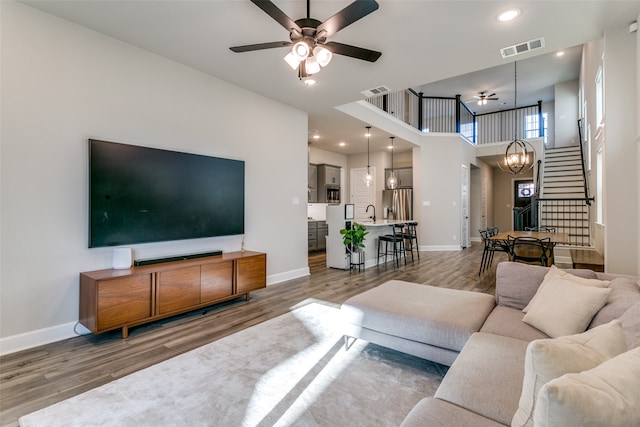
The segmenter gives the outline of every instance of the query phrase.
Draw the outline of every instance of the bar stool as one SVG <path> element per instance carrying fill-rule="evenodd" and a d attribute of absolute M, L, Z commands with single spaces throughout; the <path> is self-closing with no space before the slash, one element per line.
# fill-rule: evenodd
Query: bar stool
<path fill-rule="evenodd" d="M 408 242 L 405 245 L 406 250 L 410 252 L 412 257 L 412 261 L 415 259 L 413 254 L 414 248 L 419 260 L 419 250 L 417 232 L 417 227 L 418 223 L 414 221 L 412 222 L 407 222 L 403 235 L 404 240 Z"/>
<path fill-rule="evenodd" d="M 399 267 L 399 261 L 401 256 L 404 256 L 405 266 L 406 264 L 406 258 L 403 233 L 404 227 L 403 222 L 398 224 L 393 224 L 393 234 L 389 235 L 383 235 L 378 237 L 378 250 L 377 265 L 379 265 L 380 257 L 384 257 L 384 262 L 387 263 L 387 256 L 392 254 L 397 267 Z M 384 251 L 381 252 L 381 245 L 384 241 Z M 391 245 L 391 249 L 389 249 L 389 245 Z"/>

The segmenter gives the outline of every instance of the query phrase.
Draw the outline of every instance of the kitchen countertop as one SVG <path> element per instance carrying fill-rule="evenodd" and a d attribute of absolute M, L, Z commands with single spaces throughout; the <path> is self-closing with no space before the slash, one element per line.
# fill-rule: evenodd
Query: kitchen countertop
<path fill-rule="evenodd" d="M 370 221 L 358 222 L 358 224 L 360 224 L 366 228 L 371 227 L 375 227 L 390 226 L 394 224 L 403 224 L 408 222 L 410 220 L 378 220 L 374 222 Z"/>

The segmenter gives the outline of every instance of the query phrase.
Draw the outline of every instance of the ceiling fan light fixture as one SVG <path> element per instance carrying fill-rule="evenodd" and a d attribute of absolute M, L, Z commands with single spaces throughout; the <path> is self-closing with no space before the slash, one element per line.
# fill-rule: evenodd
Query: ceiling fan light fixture
<path fill-rule="evenodd" d="M 317 61 L 314 56 L 309 56 L 305 61 L 305 65 L 307 73 L 311 75 L 318 73 L 320 70 L 320 65 Z"/>
<path fill-rule="evenodd" d="M 293 45 L 291 52 L 294 57 L 295 58 L 299 60 L 297 61 L 304 61 L 308 57 L 310 53 L 310 49 L 308 44 L 304 41 L 299 41 Z"/>
<path fill-rule="evenodd" d="M 323 67 L 327 66 L 330 62 L 332 58 L 332 52 L 328 49 L 322 46 L 318 45 L 313 50 L 313 55 L 320 66 Z"/>
<path fill-rule="evenodd" d="M 289 52 L 284 58 L 284 59 L 287 63 L 293 70 L 297 69 L 301 61 L 297 59 L 293 53 Z"/>

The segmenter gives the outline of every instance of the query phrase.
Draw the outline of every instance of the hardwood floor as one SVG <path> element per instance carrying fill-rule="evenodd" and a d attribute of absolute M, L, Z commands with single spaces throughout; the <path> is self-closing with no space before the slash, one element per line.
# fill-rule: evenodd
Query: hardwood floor
<path fill-rule="evenodd" d="M 118 331 L 102 334 L 77 337 L 0 357 L 0 426 L 16 426 L 18 417 L 91 389 L 287 312 L 301 305 L 318 300 L 337 307 L 348 298 L 392 279 L 493 294 L 495 289 L 495 267 L 501 261 L 506 260 L 506 255 L 497 254 L 492 267 L 479 277 L 478 272 L 483 245 L 475 242 L 471 248 L 453 252 L 420 252 L 420 259 L 395 268 L 392 262 L 360 272 L 352 272 L 325 268 L 325 253 L 313 254 L 309 257 L 310 276 L 276 284 L 252 293 L 249 303 L 242 298 L 131 329 L 128 339 L 122 339 Z"/>

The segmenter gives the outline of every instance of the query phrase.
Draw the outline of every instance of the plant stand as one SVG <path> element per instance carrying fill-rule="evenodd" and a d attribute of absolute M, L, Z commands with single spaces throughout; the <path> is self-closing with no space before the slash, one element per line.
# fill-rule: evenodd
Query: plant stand
<path fill-rule="evenodd" d="M 352 252 L 348 252 L 348 261 L 350 270 L 358 269 L 358 271 L 364 270 L 365 266 L 365 253 L 362 249 L 362 251 Z"/>

